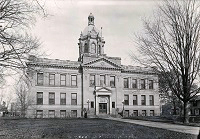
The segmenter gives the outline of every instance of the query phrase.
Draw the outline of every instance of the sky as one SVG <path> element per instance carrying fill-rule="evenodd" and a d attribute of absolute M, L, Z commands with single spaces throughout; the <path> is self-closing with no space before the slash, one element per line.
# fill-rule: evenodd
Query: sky
<path fill-rule="evenodd" d="M 45 12 L 48 15 L 44 17 L 43 15 L 37 17 L 35 24 L 30 30 L 32 34 L 40 39 L 41 43 L 41 52 L 47 54 L 45 58 L 77 61 L 78 57 L 78 41 L 81 32 L 87 27 L 88 23 L 88 17 L 91 12 L 95 18 L 95 25 L 99 31 L 102 26 L 102 32 L 105 42 L 104 53 L 108 56 L 121 57 L 123 65 L 133 65 L 136 63 L 130 59 L 130 52 L 137 53 L 136 48 L 134 42 L 134 34 L 143 31 L 142 25 L 143 27 L 142 19 L 154 16 L 153 15 L 153 11 L 156 10 L 159 0 L 154 1 L 152 0 L 116 0 L 112 1 L 108 0 L 94 0 L 90 1 L 84 0 L 41 0 L 41 5 L 44 6 Z M 5 99 L 11 95 L 11 91 L 13 95 L 16 89 L 12 88 L 15 81 L 13 77 L 8 77 L 7 82 L 7 87 L 0 90 L 0 95 L 5 95 Z"/>
<path fill-rule="evenodd" d="M 158 1 L 148 0 L 128 0 L 124 1 L 118 0 L 112 1 L 106 0 L 95 0 L 91 1 L 75 0 L 46 0 L 42 3 L 47 13 L 47 17 L 41 17 L 37 18 L 37 21 L 32 29 L 32 33 L 39 38 L 42 43 L 41 47 L 42 47 L 41 51 L 43 51 L 48 55 L 44 56 L 48 58 L 57 59 L 77 61 L 78 57 L 78 39 L 80 36 L 80 34 L 88 24 L 88 16 L 91 12 L 95 18 L 95 25 L 99 31 L 101 27 L 103 28 L 102 32 L 105 40 L 105 44 L 104 51 L 108 56 L 121 57 L 123 65 L 134 65 L 135 63 L 131 60 L 130 56 L 130 52 L 136 53 L 136 48 L 134 42 L 134 34 L 142 31 L 142 20 L 145 17 L 151 17 L 153 12 L 157 7 Z"/>

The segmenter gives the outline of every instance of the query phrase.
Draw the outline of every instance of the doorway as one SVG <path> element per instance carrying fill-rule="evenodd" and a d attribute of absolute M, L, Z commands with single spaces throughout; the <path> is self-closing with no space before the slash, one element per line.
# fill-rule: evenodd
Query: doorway
<path fill-rule="evenodd" d="M 107 103 L 99 103 L 99 114 L 107 114 Z"/>

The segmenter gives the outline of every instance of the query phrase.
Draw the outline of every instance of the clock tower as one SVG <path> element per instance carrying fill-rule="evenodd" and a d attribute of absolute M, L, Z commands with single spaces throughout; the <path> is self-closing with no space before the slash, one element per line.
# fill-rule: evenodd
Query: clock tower
<path fill-rule="evenodd" d="M 81 32 L 78 45 L 79 45 L 79 61 L 82 61 L 83 63 L 83 57 L 91 57 L 96 58 L 102 55 L 104 55 L 104 46 L 105 42 L 102 36 L 102 27 L 100 32 L 95 26 L 94 23 L 94 19 L 95 19 L 92 13 L 90 13 L 90 15 L 88 17 L 88 26 Z"/>

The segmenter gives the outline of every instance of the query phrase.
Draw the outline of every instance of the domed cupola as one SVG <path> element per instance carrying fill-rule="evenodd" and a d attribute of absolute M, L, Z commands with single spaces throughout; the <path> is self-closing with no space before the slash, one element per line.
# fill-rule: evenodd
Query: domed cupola
<path fill-rule="evenodd" d="M 90 13 L 88 17 L 88 26 L 81 32 L 78 45 L 79 45 L 79 58 L 80 60 L 82 56 L 94 56 L 98 57 L 100 55 L 104 54 L 104 46 L 105 42 L 102 36 L 102 29 L 101 27 L 101 32 L 95 27 L 94 23 L 94 19 L 95 19 L 92 13 Z"/>

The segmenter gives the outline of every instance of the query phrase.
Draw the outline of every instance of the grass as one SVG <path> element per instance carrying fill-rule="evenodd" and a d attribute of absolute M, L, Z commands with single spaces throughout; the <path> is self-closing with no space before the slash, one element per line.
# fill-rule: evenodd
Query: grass
<path fill-rule="evenodd" d="M 9 119 L 0 119 L 0 138 L 4 139 L 7 138 L 36 138 L 72 138 L 70 139 L 79 138 L 88 138 L 86 139 L 95 138 L 93 139 L 99 138 L 103 138 L 112 139 L 116 138 L 123 139 L 127 138 L 130 139 L 193 139 L 197 138 L 197 136 L 189 134 L 182 133 L 161 129 L 132 124 L 115 121 L 99 119 L 17 119 L 13 120 Z"/>

